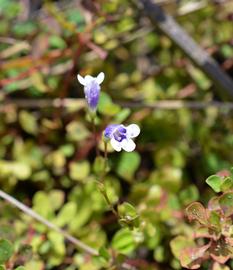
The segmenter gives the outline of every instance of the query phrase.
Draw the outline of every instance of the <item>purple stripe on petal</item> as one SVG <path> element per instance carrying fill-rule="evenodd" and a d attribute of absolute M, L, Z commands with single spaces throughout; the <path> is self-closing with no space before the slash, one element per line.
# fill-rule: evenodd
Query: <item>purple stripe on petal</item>
<path fill-rule="evenodd" d="M 113 138 L 113 134 L 114 130 L 116 130 L 118 126 L 121 126 L 117 124 L 110 124 L 112 125 L 108 125 L 105 130 L 104 133 L 104 135 L 105 137 L 110 139 Z"/>
<path fill-rule="evenodd" d="M 96 82 L 97 81 L 93 80 L 91 82 L 86 85 L 84 89 L 85 93 L 85 95 L 87 102 L 89 106 L 92 110 L 95 110 L 98 104 L 99 99 L 100 87 Z"/>

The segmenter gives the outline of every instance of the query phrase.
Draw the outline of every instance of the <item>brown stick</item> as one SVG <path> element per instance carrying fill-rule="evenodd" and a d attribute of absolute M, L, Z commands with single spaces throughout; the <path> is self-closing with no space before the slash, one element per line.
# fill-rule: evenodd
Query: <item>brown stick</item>
<path fill-rule="evenodd" d="M 169 15 L 157 4 L 151 0 L 141 0 L 141 2 L 145 12 L 150 19 L 153 24 L 159 27 L 159 29 L 173 41 L 193 62 L 200 67 L 213 82 L 219 95 L 224 98 L 229 98 L 233 101 L 233 82 L 231 78 L 220 68 L 216 61 L 205 52 L 187 33 L 174 19 L 173 17 Z"/>

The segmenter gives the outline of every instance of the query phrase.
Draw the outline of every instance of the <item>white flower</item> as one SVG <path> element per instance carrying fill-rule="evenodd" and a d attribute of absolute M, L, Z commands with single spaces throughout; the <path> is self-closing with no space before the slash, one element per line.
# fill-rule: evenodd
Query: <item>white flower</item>
<path fill-rule="evenodd" d="M 95 111 L 97 107 L 99 99 L 100 87 L 100 85 L 103 81 L 105 76 L 103 72 L 100 72 L 97 77 L 93 77 L 89 75 L 87 75 L 83 78 L 82 76 L 78 74 L 77 77 L 78 81 L 84 86 L 84 89 L 85 97 L 89 106 L 91 110 Z"/>
<path fill-rule="evenodd" d="M 128 152 L 132 152 L 135 148 L 136 146 L 133 140 L 131 139 L 137 137 L 140 133 L 140 129 L 138 125 L 134 124 L 132 124 L 126 127 L 127 126 L 117 124 L 108 125 L 104 132 L 104 136 L 108 139 L 110 139 L 110 142 L 113 148 L 118 152 L 122 150 L 122 149 Z"/>

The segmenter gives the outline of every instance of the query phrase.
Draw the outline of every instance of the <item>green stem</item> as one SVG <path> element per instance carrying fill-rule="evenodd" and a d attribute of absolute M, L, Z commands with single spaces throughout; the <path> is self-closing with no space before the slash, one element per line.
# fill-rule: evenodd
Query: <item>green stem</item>
<path fill-rule="evenodd" d="M 95 115 L 93 114 L 91 114 L 91 118 L 92 130 L 94 137 L 95 148 L 96 152 L 96 156 L 99 156 L 100 154 L 98 146 L 97 132 L 96 130 L 95 119 Z"/>
<path fill-rule="evenodd" d="M 104 197 L 110 209 L 114 214 L 117 217 L 119 217 L 118 212 L 116 211 L 109 198 L 104 184 L 104 178 L 107 173 L 107 168 L 108 156 L 107 147 L 107 143 L 108 142 L 104 141 L 104 167 L 102 176 L 100 177 L 99 186 L 100 191 Z"/>

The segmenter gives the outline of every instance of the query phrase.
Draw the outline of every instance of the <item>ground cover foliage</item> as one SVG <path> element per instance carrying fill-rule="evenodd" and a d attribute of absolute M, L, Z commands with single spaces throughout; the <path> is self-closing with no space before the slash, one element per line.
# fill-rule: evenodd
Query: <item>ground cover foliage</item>
<path fill-rule="evenodd" d="M 98 251 L 100 256 L 91 256 L 66 240 L 63 235 L 48 228 L 1 199 L 0 238 L 0 269 L 37 270 L 47 269 L 70 270 L 127 269 L 202 269 L 225 270 L 232 269 L 232 197 L 233 133 L 232 110 L 224 107 L 208 106 L 198 110 L 182 106 L 175 110 L 150 108 L 151 103 L 164 100 L 199 101 L 204 102 L 221 101 L 213 90 L 215 86 L 172 42 L 152 25 L 140 7 L 136 8 L 134 1 L 121 0 L 73 1 L 46 1 L 0 0 L 0 86 L 0 185 L 1 189 L 32 208 L 42 216 Z M 216 59 L 223 69 L 232 77 L 233 70 L 232 23 L 233 10 L 232 1 L 182 1 L 167 1 L 163 6 L 195 40 Z M 107 172 L 104 177 L 104 191 L 98 180 L 102 177 L 104 168 L 102 132 L 109 123 L 137 123 L 142 130 L 136 142 L 138 148 L 133 152 L 114 152 L 109 145 Z M 101 86 L 101 94 L 95 121 L 96 131 L 92 127 L 84 98 L 83 89 L 76 79 L 77 74 L 95 76 L 101 72 L 105 72 L 105 79 Z M 190 10 L 192 3 L 200 4 L 197 9 Z M 96 157 L 96 142 L 101 155 Z M 108 194 L 109 204 L 103 195 L 103 191 Z"/>

